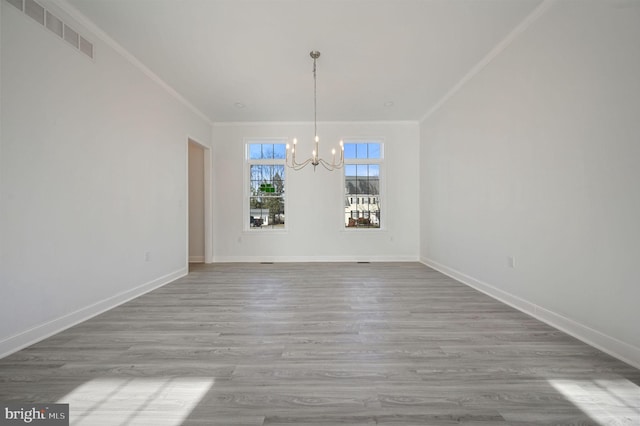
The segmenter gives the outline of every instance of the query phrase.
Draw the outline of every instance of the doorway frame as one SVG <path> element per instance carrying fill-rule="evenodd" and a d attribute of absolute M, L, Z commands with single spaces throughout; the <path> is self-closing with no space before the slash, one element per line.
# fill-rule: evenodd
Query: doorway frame
<path fill-rule="evenodd" d="M 192 144 L 197 146 L 204 151 L 203 179 L 204 195 L 203 193 L 204 215 L 204 263 L 213 263 L 213 243 L 212 192 L 212 157 L 212 151 L 210 147 L 199 142 L 188 135 L 185 146 L 186 164 L 186 186 L 185 190 L 187 203 L 186 204 L 186 261 L 188 266 L 189 262 L 189 210 L 190 206 L 189 199 L 189 145 Z"/>

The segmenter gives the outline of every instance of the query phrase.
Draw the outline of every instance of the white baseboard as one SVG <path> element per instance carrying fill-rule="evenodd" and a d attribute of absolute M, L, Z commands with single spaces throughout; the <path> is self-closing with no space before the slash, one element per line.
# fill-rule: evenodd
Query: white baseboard
<path fill-rule="evenodd" d="M 622 361 L 640 369 L 640 348 L 619 340 L 569 318 L 554 312 L 493 286 L 433 260 L 421 257 L 420 262 L 448 276 L 498 300 L 578 339 Z"/>
<path fill-rule="evenodd" d="M 29 329 L 0 341 L 0 359 L 80 323 L 131 300 L 184 276 L 188 273 L 187 267 L 183 268 L 136 287 L 120 293 L 55 319 Z"/>
<path fill-rule="evenodd" d="M 205 261 L 205 257 L 203 256 L 189 256 L 189 263 L 204 263 Z"/>
<path fill-rule="evenodd" d="M 272 262 L 284 263 L 309 262 L 419 262 L 418 256 L 364 256 L 360 257 L 356 256 L 216 256 L 213 260 L 214 263 L 249 263 Z"/>

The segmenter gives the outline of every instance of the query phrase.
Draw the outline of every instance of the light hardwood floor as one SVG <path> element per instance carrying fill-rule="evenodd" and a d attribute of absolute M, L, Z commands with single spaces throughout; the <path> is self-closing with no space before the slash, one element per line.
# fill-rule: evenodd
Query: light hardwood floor
<path fill-rule="evenodd" d="M 192 266 L 190 275 L 10 356 L 0 361 L 0 402 L 70 402 L 72 425 L 335 425 L 340 424 L 363 425 L 479 425 L 590 424 L 640 425 L 640 371 L 419 263 L 317 264 L 221 264 Z"/>

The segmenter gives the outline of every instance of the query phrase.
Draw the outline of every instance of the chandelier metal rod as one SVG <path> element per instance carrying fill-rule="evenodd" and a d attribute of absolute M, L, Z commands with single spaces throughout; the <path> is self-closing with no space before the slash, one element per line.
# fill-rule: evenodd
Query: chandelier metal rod
<path fill-rule="evenodd" d="M 317 56 L 314 55 L 315 52 L 311 52 L 311 55 L 313 59 L 313 65 L 314 87 L 314 138 L 317 137 L 317 84 L 316 63 L 317 57 L 319 57 L 319 52 L 317 52 Z"/>

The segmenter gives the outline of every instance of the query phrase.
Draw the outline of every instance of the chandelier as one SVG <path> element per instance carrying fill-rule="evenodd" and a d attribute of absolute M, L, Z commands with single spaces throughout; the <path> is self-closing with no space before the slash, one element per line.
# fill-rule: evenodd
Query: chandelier
<path fill-rule="evenodd" d="M 293 138 L 293 146 L 286 144 L 286 165 L 295 170 L 299 170 L 311 163 L 314 167 L 314 172 L 317 165 L 321 165 L 328 170 L 331 171 L 342 168 L 344 164 L 344 146 L 343 141 L 340 141 L 340 151 L 339 160 L 336 162 L 336 148 L 332 149 L 332 157 L 331 162 L 319 157 L 319 139 L 317 131 L 317 88 L 316 61 L 320 56 L 320 51 L 311 51 L 310 55 L 313 61 L 314 95 L 314 139 L 315 145 L 311 157 L 300 163 L 296 162 L 296 151 L 297 139 Z"/>

